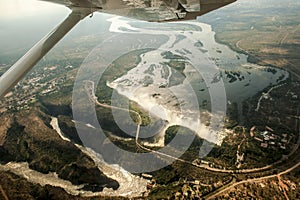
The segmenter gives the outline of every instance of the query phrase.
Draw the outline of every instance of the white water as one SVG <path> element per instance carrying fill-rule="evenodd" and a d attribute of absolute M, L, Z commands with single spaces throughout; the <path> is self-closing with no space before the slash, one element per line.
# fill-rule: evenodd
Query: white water
<path fill-rule="evenodd" d="M 61 138 L 66 141 L 71 142 L 69 138 L 65 137 L 60 128 L 58 123 L 58 119 L 55 117 L 51 117 L 51 121 L 50 124 L 54 130 L 58 133 Z"/>
<path fill-rule="evenodd" d="M 209 141 L 217 144 L 221 144 L 224 134 L 224 130 L 219 128 L 213 130 L 209 127 L 203 125 L 199 123 L 199 107 L 194 107 L 193 96 L 190 87 L 192 83 L 192 88 L 203 88 L 207 91 L 209 87 L 214 87 L 213 79 L 218 77 L 216 71 L 208 69 L 213 65 L 218 67 L 217 73 L 222 74 L 227 95 L 229 100 L 234 101 L 242 101 L 254 95 L 259 91 L 270 85 L 276 85 L 280 76 L 284 76 L 283 81 L 288 77 L 288 73 L 282 70 L 273 68 L 276 72 L 275 74 L 268 72 L 266 67 L 248 63 L 246 55 L 234 52 L 225 45 L 216 43 L 213 32 L 210 25 L 198 22 L 188 22 L 178 23 L 178 29 L 174 30 L 165 28 L 161 30 L 147 27 L 155 27 L 155 25 L 149 25 L 149 23 L 145 23 L 127 20 L 120 17 L 115 17 L 108 20 L 112 23 L 110 27 L 110 32 L 125 33 L 129 35 L 140 34 L 163 35 L 168 37 L 168 41 L 162 45 L 156 50 L 145 53 L 140 56 L 141 62 L 134 68 L 130 70 L 124 75 L 107 84 L 110 87 L 114 89 L 119 93 L 136 102 L 152 114 L 160 118 L 168 121 L 169 126 L 176 125 L 187 127 L 196 132 L 201 137 Z M 163 64 L 170 61 L 161 55 L 165 51 L 175 52 L 189 62 L 185 67 L 184 73 L 187 78 L 180 84 L 174 86 L 170 86 L 170 80 L 172 72 L 169 66 Z M 240 73 L 242 77 L 236 77 L 237 81 L 230 80 L 225 72 L 229 71 L 231 76 L 235 76 L 235 72 Z M 195 95 L 204 99 L 209 99 L 210 97 L 196 90 Z M 198 27 L 198 30 L 193 30 L 183 31 L 186 25 Z M 214 117 L 218 118 L 218 114 L 221 122 L 224 113 L 214 113 Z M 199 76 L 194 75 L 200 73 L 203 79 L 199 84 Z M 202 46 L 195 46 L 195 43 L 201 41 Z M 182 36 L 182 40 L 177 40 L 178 36 Z M 153 94 L 161 94 L 154 98 Z M 197 65 L 196 69 L 191 65 Z M 169 73 L 167 77 L 163 75 Z"/>
<path fill-rule="evenodd" d="M 163 57 L 161 53 L 168 51 L 176 52 L 178 49 L 182 49 L 184 47 L 192 51 L 199 51 L 199 49 L 194 46 L 194 42 L 187 37 L 188 39 L 176 42 L 176 36 L 180 33 L 177 31 L 161 31 L 157 30 L 151 33 L 158 35 L 168 35 L 169 40 L 157 50 L 145 53 L 141 55 L 141 62 L 134 68 L 128 71 L 127 74 L 114 80 L 113 82 L 106 84 L 110 87 L 115 89 L 119 93 L 140 104 L 144 109 L 148 110 L 151 114 L 169 122 L 168 126 L 179 125 L 192 129 L 202 137 L 212 142 L 217 143 L 221 141 L 217 132 L 210 131 L 207 127 L 200 125 L 197 99 L 196 95 L 192 91 L 190 83 L 186 80 L 182 84 L 170 87 L 170 79 L 172 75 L 172 72 L 170 67 L 164 64 L 170 62 L 170 60 Z M 141 34 L 148 34 L 149 30 L 133 27 L 127 22 L 117 17 L 109 20 L 112 24 L 110 30 L 112 32 L 120 32 L 124 33 L 124 31 L 120 31 L 121 26 L 129 30 L 133 30 Z M 187 52 L 184 56 L 195 62 L 200 62 L 202 58 L 195 57 Z M 159 94 L 159 96 L 154 99 L 153 94 Z M 146 80 L 150 80 L 149 84 L 145 85 Z"/>

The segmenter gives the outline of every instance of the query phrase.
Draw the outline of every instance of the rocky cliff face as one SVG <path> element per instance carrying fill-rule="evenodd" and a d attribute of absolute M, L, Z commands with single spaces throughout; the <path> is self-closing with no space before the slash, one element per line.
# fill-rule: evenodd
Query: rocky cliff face
<path fill-rule="evenodd" d="M 43 173 L 56 172 L 59 178 L 67 180 L 76 185 L 84 185 L 83 190 L 96 191 L 102 191 L 104 187 L 109 188 L 116 189 L 120 186 L 118 182 L 104 175 L 98 168 L 92 159 L 83 153 L 73 144 L 67 141 L 62 140 L 56 132 L 51 127 L 48 123 L 50 121 L 50 117 L 38 109 L 33 109 L 29 111 L 22 111 L 13 115 L 7 114 L 0 116 L 0 161 L 3 165 L 9 162 L 27 162 L 30 168 Z M 4 181 L 2 178 L 0 184 Z"/>
<path fill-rule="evenodd" d="M 96 197 L 88 198 L 84 197 L 76 196 L 69 194 L 63 189 L 59 187 L 55 187 L 50 185 L 46 185 L 43 187 L 37 184 L 30 183 L 25 179 L 18 176 L 10 172 L 0 171 L 0 200 L 6 197 L 9 199 L 18 199 L 22 200 L 24 199 L 28 200 L 33 199 L 55 199 L 72 200 L 76 199 L 77 200 L 85 200 L 89 199 L 100 200 L 110 200 L 116 199 L 113 197 Z M 120 199 L 126 199 L 124 198 L 117 198 Z"/>

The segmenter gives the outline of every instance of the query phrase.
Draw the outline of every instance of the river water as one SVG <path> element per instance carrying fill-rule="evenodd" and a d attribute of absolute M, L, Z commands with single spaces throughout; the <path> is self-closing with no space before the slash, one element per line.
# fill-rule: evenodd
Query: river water
<path fill-rule="evenodd" d="M 147 190 L 146 186 L 148 181 L 140 177 L 134 175 L 125 170 L 118 165 L 112 165 L 105 162 L 100 154 L 97 153 L 92 149 L 75 144 L 75 146 L 92 159 L 98 167 L 100 171 L 104 173 L 106 176 L 115 180 L 119 182 L 119 188 L 116 190 L 104 188 L 102 192 L 79 191 L 80 187 L 76 187 L 71 184 L 72 187 L 66 184 L 61 185 L 65 190 L 71 188 L 70 191 L 71 194 L 77 194 L 81 193 L 81 195 L 86 196 L 95 196 L 99 195 L 108 196 L 117 196 L 136 197 L 140 196 Z M 51 124 L 52 128 L 56 131 L 61 138 L 66 141 L 71 142 L 70 139 L 66 138 L 61 130 L 59 126 L 58 120 L 56 117 L 52 117 Z M 91 127 L 90 124 L 86 124 L 87 127 Z M 53 185 L 50 179 L 51 186 Z"/>
<path fill-rule="evenodd" d="M 215 34 L 210 25 L 198 22 L 164 23 L 159 23 L 154 25 L 151 23 L 127 20 L 117 17 L 109 20 L 112 24 L 109 31 L 134 35 L 136 34 L 141 35 L 163 35 L 168 37 L 167 42 L 163 43 L 157 50 L 146 53 L 142 55 L 140 64 L 135 68 L 129 71 L 125 76 L 119 77 L 113 82 L 118 85 L 113 88 L 117 88 L 124 84 L 124 80 L 130 80 L 131 84 L 126 83 L 126 91 L 131 93 L 139 87 L 143 87 L 143 81 L 145 77 L 150 75 L 155 84 L 164 84 L 169 81 L 170 76 L 162 80 L 161 73 L 161 63 L 166 62 L 160 55 L 161 51 L 175 51 L 180 56 L 187 59 L 191 58 L 186 54 L 194 54 L 194 56 L 203 56 L 199 59 L 194 61 L 203 61 L 208 58 L 217 68 L 224 83 L 228 100 L 238 102 L 242 101 L 254 95 L 258 92 L 270 86 L 277 85 L 288 78 L 289 75 L 287 71 L 278 68 L 262 66 L 247 62 L 247 55 L 238 53 L 232 50 L 226 45 L 220 44 L 215 41 Z M 151 75 L 145 71 L 154 66 L 157 68 L 155 73 Z M 184 75 L 190 78 L 190 81 L 194 81 L 191 77 L 196 75 L 186 71 Z M 198 85 L 203 93 L 207 89 L 204 83 Z M 195 42 L 196 48 L 191 47 L 190 42 Z M 197 50 L 201 50 L 202 54 L 200 55 Z M 190 63 L 196 65 L 199 63 Z"/>
<path fill-rule="evenodd" d="M 228 102 L 235 102 L 239 104 L 243 101 L 268 87 L 280 84 L 286 80 L 289 76 L 288 72 L 278 68 L 256 65 L 247 61 L 247 56 L 236 52 L 232 50 L 226 45 L 220 44 L 215 41 L 215 34 L 210 25 L 194 21 L 190 22 L 156 24 L 130 20 L 119 17 L 115 17 L 107 20 L 111 22 L 110 32 L 124 34 L 127 38 L 152 35 L 154 38 L 158 36 L 168 38 L 165 41 L 161 40 L 161 44 L 154 50 L 149 51 L 140 55 L 140 61 L 137 66 L 129 70 L 126 74 L 116 78 L 112 81 L 106 84 L 119 93 L 136 102 L 152 114 L 168 122 L 169 126 L 174 125 L 179 125 L 190 128 L 208 141 L 220 144 L 224 136 L 221 132 L 223 132 L 221 125 L 226 112 L 226 107 Z M 218 116 L 215 121 L 217 125 L 213 126 L 210 121 L 210 127 L 204 126 L 200 122 L 199 111 L 204 109 L 209 110 L 213 116 Z M 171 62 L 185 63 L 183 72 L 178 68 L 172 69 Z M 137 43 L 141 45 L 144 41 L 138 40 Z M 138 48 L 137 44 L 134 49 Z"/>

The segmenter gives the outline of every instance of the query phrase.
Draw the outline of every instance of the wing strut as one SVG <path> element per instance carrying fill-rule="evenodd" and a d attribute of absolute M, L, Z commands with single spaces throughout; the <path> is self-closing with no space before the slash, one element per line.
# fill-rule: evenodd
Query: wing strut
<path fill-rule="evenodd" d="M 75 26 L 78 22 L 94 11 L 88 8 L 72 8 L 71 14 L 59 25 L 36 44 L 22 57 L 6 72 L 0 77 L 0 98 L 2 97 L 26 75 L 42 57 L 50 51 L 53 47 L 55 45 Z"/>

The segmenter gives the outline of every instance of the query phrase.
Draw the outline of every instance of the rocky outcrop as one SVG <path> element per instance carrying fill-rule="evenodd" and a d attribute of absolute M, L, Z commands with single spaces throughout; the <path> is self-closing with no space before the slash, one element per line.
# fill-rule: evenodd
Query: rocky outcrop
<path fill-rule="evenodd" d="M 84 184 L 86 190 L 98 191 L 102 191 L 104 187 L 115 189 L 119 187 L 118 182 L 104 175 L 98 168 L 92 159 L 83 153 L 72 143 L 62 140 L 57 133 L 46 124 L 44 119 L 49 117 L 47 115 L 36 109 L 37 110 L 24 111 L 14 114 L 14 117 L 8 115 L 0 117 L 1 124 L 6 120 L 7 122 L 6 128 L 2 128 L 2 135 L 5 134 L 5 139 L 3 143 L 0 147 L 0 157 L 2 164 L 10 161 L 19 162 L 28 162 L 30 168 L 43 173 L 56 172 L 60 178 L 67 180 L 77 185 Z"/>
<path fill-rule="evenodd" d="M 6 133 L 7 129 L 10 128 L 11 122 L 11 116 L 6 116 L 8 117 L 2 117 L 2 120 L 0 122 L 0 146 L 2 146 L 3 145 L 5 141 Z"/>

